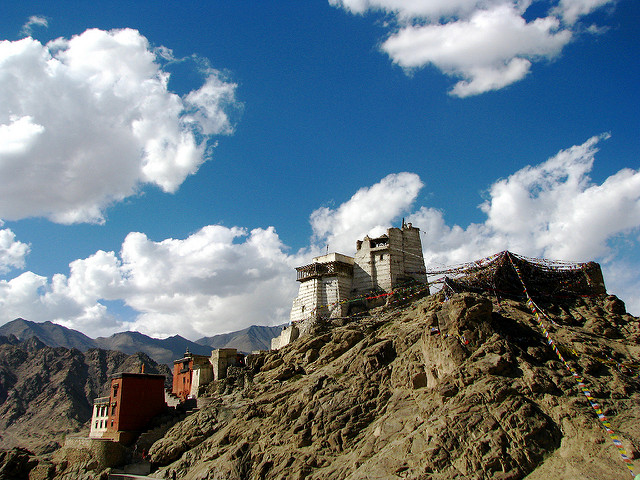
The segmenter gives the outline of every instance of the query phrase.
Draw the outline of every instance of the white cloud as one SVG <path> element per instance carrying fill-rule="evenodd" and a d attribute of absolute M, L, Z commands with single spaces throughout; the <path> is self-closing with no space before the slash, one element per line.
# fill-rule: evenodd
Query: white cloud
<path fill-rule="evenodd" d="M 13 220 L 33 216 L 45 216 L 54 221 L 64 223 L 103 221 L 103 210 L 109 205 L 136 193 L 144 183 L 153 184 L 168 192 L 175 192 L 187 176 L 196 172 L 201 164 L 209 158 L 212 135 L 232 133 L 233 127 L 227 113 L 238 106 L 235 97 L 236 85 L 227 81 L 215 70 L 209 69 L 203 86 L 182 98 L 167 89 L 169 75 L 161 68 L 165 49 L 151 49 L 146 38 L 131 29 L 104 31 L 93 28 L 68 40 L 60 38 L 44 45 L 30 38 L 0 42 L 0 179 L 12 179 L 0 182 L 0 217 Z"/>
<path fill-rule="evenodd" d="M 33 31 L 34 26 L 48 28 L 48 21 L 46 17 L 42 16 L 30 16 L 27 22 L 23 25 L 21 29 L 21 33 L 25 35 L 31 35 Z"/>
<path fill-rule="evenodd" d="M 572 25 L 582 16 L 587 15 L 600 8 L 606 5 L 611 5 L 615 3 L 615 0 L 560 0 L 557 6 L 554 10 L 554 14 L 561 16 L 565 22 Z"/>
<path fill-rule="evenodd" d="M 328 0 L 331 5 L 338 6 L 355 14 L 363 14 L 370 10 L 386 11 L 395 14 L 402 20 L 410 20 L 416 18 L 426 18 L 436 21 L 442 17 L 463 16 L 468 14 L 478 9 L 480 2 L 476 0 L 356 0 Z M 486 7 L 499 4 L 504 3 L 504 0 L 487 0 L 481 3 Z"/>
<path fill-rule="evenodd" d="M 382 48 L 396 63 L 405 68 L 417 68 L 431 63 L 447 74 L 466 79 L 454 86 L 453 93 L 459 96 L 466 96 L 501 88 L 523 78 L 528 73 L 531 62 L 527 58 L 547 57 L 554 58 L 571 38 L 570 31 L 558 31 L 559 20 L 548 17 L 527 23 L 516 9 L 509 5 L 501 5 L 489 10 L 479 10 L 468 20 L 453 21 L 442 25 L 408 26 L 391 36 L 382 44 Z"/>
<path fill-rule="evenodd" d="M 0 229 L 0 273 L 6 273 L 12 268 L 24 268 L 25 264 L 25 256 L 29 253 L 30 249 L 29 245 L 16 240 L 15 234 L 9 229 Z M 0 220 L 0 226 L 2 226 L 2 222 Z"/>
<path fill-rule="evenodd" d="M 606 4 L 611 4 L 614 0 L 556 0 L 552 2 L 550 12 L 528 21 L 524 18 L 526 10 L 537 0 L 329 0 L 330 4 L 340 7 L 354 14 L 363 14 L 369 11 L 384 11 L 397 21 L 387 23 L 389 30 L 388 38 L 381 43 L 381 50 L 390 56 L 392 61 L 409 72 L 431 64 L 447 75 L 461 79 L 450 91 L 453 96 L 464 97 L 500 89 L 522 79 L 530 72 L 532 63 L 556 58 L 574 36 L 572 29 L 574 23 L 582 16 L 588 14 Z"/>
<path fill-rule="evenodd" d="M 426 231 L 422 241 L 427 264 L 441 266 L 474 260 L 506 249 L 529 256 L 576 261 L 596 260 L 602 264 L 609 290 L 623 297 L 634 312 L 640 312 L 640 298 L 631 287 L 640 284 L 640 277 L 637 273 L 640 260 L 631 256 L 630 263 L 626 263 L 628 281 L 621 281 L 618 273 L 624 269 L 618 257 L 623 253 L 634 252 L 637 247 L 637 233 L 640 226 L 640 170 L 624 169 L 607 178 L 602 184 L 594 184 L 589 177 L 597 150 L 596 145 L 609 135 L 601 135 L 563 151 L 539 165 L 524 168 L 505 178 L 497 181 L 488 189 L 488 198 L 480 207 L 487 216 L 485 222 L 464 227 L 446 225 L 441 212 L 424 206 L 410 216 L 409 220 Z M 625 239 L 627 246 L 620 246 L 619 238 Z M 615 248 L 610 245 L 616 239 Z"/>
<path fill-rule="evenodd" d="M 31 147 L 39 135 L 44 131 L 44 127 L 33 123 L 33 118 L 29 116 L 18 117 L 10 116 L 8 124 L 0 124 L 0 155 L 17 155 L 26 153 Z"/>
<path fill-rule="evenodd" d="M 210 225 L 184 239 L 168 239 L 156 243 L 141 233 L 130 233 L 124 241 L 119 257 L 113 252 L 98 251 L 93 256 L 71 262 L 69 277 L 58 273 L 50 280 L 29 272 L 8 281 L 0 281 L 0 308 L 4 322 L 20 316 L 35 321 L 50 320 L 82 331 L 92 336 L 107 335 L 120 330 L 133 329 L 155 336 L 179 334 L 192 338 L 245 328 L 253 324 L 279 324 L 287 321 L 291 303 L 297 289 L 293 267 L 303 259 L 285 254 L 284 247 L 273 228 L 247 230 Z M 103 301 L 119 300 L 139 313 L 133 322 L 126 323 L 112 316 Z"/>
<path fill-rule="evenodd" d="M 330 250 L 352 255 L 355 250 L 355 242 L 368 234 L 373 235 L 383 233 L 391 222 L 397 217 L 410 208 L 423 185 L 417 174 L 406 173 L 390 174 L 373 186 L 362 188 L 347 201 L 334 210 L 327 207 L 319 208 L 312 213 L 310 219 L 314 235 L 314 242 L 320 249 L 325 245 L 329 245 Z"/>

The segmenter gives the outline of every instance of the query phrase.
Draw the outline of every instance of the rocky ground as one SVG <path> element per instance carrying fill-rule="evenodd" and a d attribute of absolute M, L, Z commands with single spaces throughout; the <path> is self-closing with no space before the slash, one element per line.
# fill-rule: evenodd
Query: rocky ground
<path fill-rule="evenodd" d="M 548 345 L 529 309 L 523 303 L 473 294 L 458 294 L 447 300 L 440 294 L 400 307 L 379 309 L 368 316 L 340 325 L 328 325 L 278 351 L 255 358 L 250 369 L 225 384 L 216 384 L 216 401 L 172 429 L 150 449 L 153 460 L 160 468 L 154 475 L 159 478 L 206 479 L 380 479 L 398 478 L 463 479 L 613 479 L 630 478 L 629 472 L 573 376 Z M 640 470 L 640 394 L 637 363 L 640 356 L 638 319 L 624 313 L 624 304 L 614 297 L 578 299 L 541 307 L 557 325 L 544 320 L 569 365 L 583 376 L 595 401 L 599 402 L 630 456 Z"/>
<path fill-rule="evenodd" d="M 549 479 L 619 479 L 632 477 L 567 365 L 584 377 L 592 396 L 602 407 L 633 463 L 640 469 L 640 391 L 639 387 L 640 329 L 638 319 L 625 313 L 623 303 L 615 297 L 567 299 L 539 307 L 550 316 L 544 322 L 567 362 L 561 362 L 546 341 L 525 303 L 474 294 L 457 294 L 448 299 L 439 294 L 401 306 L 380 307 L 366 316 L 319 326 L 313 336 L 303 337 L 277 352 L 264 353 L 252 358 L 246 369 L 232 369 L 229 379 L 210 384 L 211 404 L 174 426 L 149 452 L 157 470 L 152 475 L 158 478 L 203 479 Z M 88 459 L 73 463 L 58 454 L 53 463 L 37 465 L 32 479 L 100 478 L 108 472 Z"/>

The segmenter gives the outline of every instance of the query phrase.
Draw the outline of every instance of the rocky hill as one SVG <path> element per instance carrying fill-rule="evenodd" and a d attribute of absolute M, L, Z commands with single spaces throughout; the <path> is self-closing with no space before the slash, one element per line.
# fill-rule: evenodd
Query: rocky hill
<path fill-rule="evenodd" d="M 313 335 L 303 337 L 278 351 L 252 356 L 245 369 L 231 369 L 230 378 L 210 384 L 211 404 L 170 429 L 150 450 L 156 478 L 207 479 L 495 479 L 627 479 L 630 473 L 620 454 L 624 453 L 640 469 L 639 320 L 625 313 L 624 303 L 612 296 L 561 298 L 538 306 L 550 337 L 564 360 L 552 349 L 526 303 L 473 293 L 460 293 L 447 297 L 442 293 L 405 305 L 380 307 L 363 316 L 318 325 Z M 62 461 L 49 479 L 96 478 L 100 468 L 86 464 L 68 465 Z M 596 407 L 607 417 L 620 445 L 616 447 L 596 414 Z"/>
<path fill-rule="evenodd" d="M 86 429 L 88 435 L 88 422 L 92 416 L 93 399 L 108 392 L 109 375 L 122 371 L 139 372 L 143 364 L 146 372 L 171 375 L 166 365 L 159 365 L 144 354 L 127 355 L 120 352 L 92 349 L 85 352 L 61 347 L 49 347 L 35 337 L 22 341 L 12 337 L 0 337 L 0 448 L 24 447 L 37 454 L 52 452 L 63 443 L 64 435 Z"/>

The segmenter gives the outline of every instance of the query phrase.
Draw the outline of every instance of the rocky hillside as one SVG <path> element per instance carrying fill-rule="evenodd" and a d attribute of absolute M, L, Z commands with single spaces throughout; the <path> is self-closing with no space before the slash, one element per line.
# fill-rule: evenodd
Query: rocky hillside
<path fill-rule="evenodd" d="M 0 337 L 0 448 L 6 449 L 17 446 L 27 448 L 32 452 L 40 454 L 57 449 L 61 444 L 66 434 L 86 429 L 88 434 L 87 422 L 91 419 L 93 399 L 108 393 L 108 375 L 124 371 L 139 372 L 144 363 L 146 372 L 170 374 L 166 365 L 159 365 L 144 354 L 127 355 L 120 352 L 91 349 L 84 353 L 76 349 L 54 348 L 47 346 L 34 336 L 21 342 L 15 337 Z"/>
<path fill-rule="evenodd" d="M 363 479 L 367 478 L 498 479 L 621 479 L 630 475 L 618 452 L 581 389 L 566 367 L 573 368 L 584 378 L 594 402 L 600 404 L 632 462 L 640 468 L 640 390 L 638 371 L 640 329 L 638 319 L 625 313 L 623 303 L 615 297 L 579 298 L 541 307 L 548 316 L 547 329 L 567 362 L 563 364 L 548 344 L 525 303 L 463 292 L 447 299 L 441 293 L 402 307 L 383 307 L 362 318 L 320 326 L 314 336 L 303 337 L 279 351 L 255 356 L 246 370 L 212 386 L 213 403 L 172 428 L 149 452 L 159 468 L 156 478 L 207 479 Z"/>
<path fill-rule="evenodd" d="M 382 307 L 365 316 L 318 326 L 314 335 L 301 338 L 279 351 L 253 356 L 245 370 L 232 366 L 230 378 L 210 385 L 211 403 L 175 426 L 150 449 L 156 478 L 205 479 L 516 479 L 629 479 L 629 471 L 568 367 L 583 377 L 594 401 L 601 405 L 629 458 L 640 468 L 640 388 L 638 374 L 640 328 L 638 319 L 625 313 L 624 304 L 615 297 L 579 298 L 540 306 L 549 317 L 543 320 L 567 363 L 560 362 L 525 303 L 462 292 L 447 299 L 442 293 L 402 306 Z M 63 454 L 57 456 L 47 478 L 65 479 L 94 478 L 106 473 L 94 462 L 68 462 Z"/>

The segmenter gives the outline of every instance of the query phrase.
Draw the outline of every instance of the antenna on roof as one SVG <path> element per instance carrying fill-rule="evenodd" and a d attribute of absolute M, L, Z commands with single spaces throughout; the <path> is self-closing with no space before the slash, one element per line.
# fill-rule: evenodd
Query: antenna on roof
<path fill-rule="evenodd" d="M 403 216 L 402 223 L 402 227 L 403 229 L 406 228 L 405 218 Z"/>
<path fill-rule="evenodd" d="M 328 250 L 329 246 L 327 243 L 326 248 L 326 254 L 328 254 Z"/>

